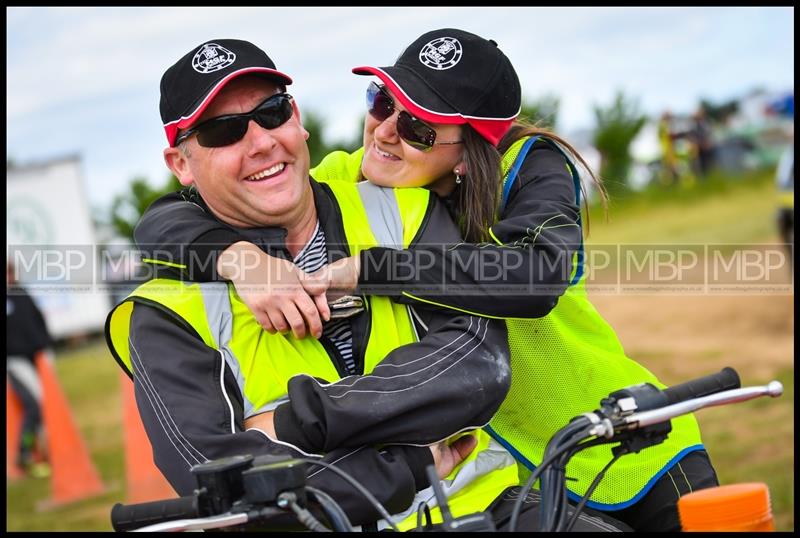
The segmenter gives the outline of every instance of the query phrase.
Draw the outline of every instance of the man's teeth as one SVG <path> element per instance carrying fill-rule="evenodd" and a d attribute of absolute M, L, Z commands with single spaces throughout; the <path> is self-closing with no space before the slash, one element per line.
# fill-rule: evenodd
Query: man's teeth
<path fill-rule="evenodd" d="M 258 173 L 252 175 L 246 178 L 246 180 L 251 181 L 259 180 L 264 178 L 278 173 L 285 168 L 285 163 L 279 163 L 271 167 Z"/>

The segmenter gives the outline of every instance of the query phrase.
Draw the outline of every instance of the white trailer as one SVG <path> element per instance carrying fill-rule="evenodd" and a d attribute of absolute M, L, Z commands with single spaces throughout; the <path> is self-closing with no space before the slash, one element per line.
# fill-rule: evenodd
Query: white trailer
<path fill-rule="evenodd" d="M 99 250 L 95 240 L 95 232 L 85 191 L 80 156 L 74 155 L 38 163 L 7 167 L 7 260 L 14 264 L 17 278 L 41 308 L 46 319 L 50 333 L 57 340 L 101 331 L 110 307 L 109 297 L 97 268 L 101 266 L 98 259 Z"/>

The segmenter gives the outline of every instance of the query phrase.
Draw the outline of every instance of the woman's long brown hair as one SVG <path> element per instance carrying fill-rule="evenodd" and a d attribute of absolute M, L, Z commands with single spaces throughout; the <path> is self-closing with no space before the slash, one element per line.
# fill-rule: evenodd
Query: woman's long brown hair
<path fill-rule="evenodd" d="M 458 217 L 458 223 L 465 241 L 471 243 L 478 243 L 490 241 L 489 229 L 494 223 L 499 202 L 501 178 L 501 153 L 470 126 L 464 125 L 462 131 L 464 146 L 463 160 L 467 171 L 461 184 L 457 185 L 454 196 Z"/>
<path fill-rule="evenodd" d="M 469 125 L 463 126 L 464 152 L 464 161 L 468 174 L 457 188 L 455 195 L 460 227 L 465 240 L 473 244 L 490 240 L 488 230 L 495 222 L 502 188 L 501 165 L 502 154 L 515 142 L 521 138 L 531 136 L 540 136 L 554 141 L 588 171 L 599 195 L 604 209 L 607 207 L 607 193 L 601 181 L 573 146 L 551 131 L 523 121 L 516 121 L 500 142 L 496 149 Z M 588 205 L 586 187 L 581 182 L 580 187 L 588 227 Z"/>

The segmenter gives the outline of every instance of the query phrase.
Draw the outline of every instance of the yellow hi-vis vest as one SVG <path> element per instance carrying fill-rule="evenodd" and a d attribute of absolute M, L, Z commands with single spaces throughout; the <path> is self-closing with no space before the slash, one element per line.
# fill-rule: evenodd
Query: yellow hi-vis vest
<path fill-rule="evenodd" d="M 646 368 L 627 357 L 614 330 L 595 309 L 586 294 L 583 245 L 574 255 L 570 285 L 553 310 L 544 317 L 532 319 L 506 319 L 511 357 L 512 381 L 509 393 L 495 416 L 485 430 L 510 451 L 520 463 L 520 482 L 524 481 L 542 460 L 546 445 L 554 433 L 578 415 L 598 408 L 601 399 L 618 389 L 647 381 L 660 388 L 665 387 Z M 673 464 L 689 452 L 703 448 L 698 426 L 694 415 L 685 415 L 672 420 L 672 430 L 666 442 L 622 457 L 611 466 L 593 493 L 587 506 L 608 510 L 622 509 L 638 501 Z M 576 479 L 568 482 L 569 496 L 576 500 L 584 495 L 592 481 L 612 457 L 610 444 L 584 450 L 576 454 L 567 465 L 566 476 Z M 357 179 L 364 148 L 352 154 L 337 151 L 325 157 L 312 173 L 317 179 L 324 180 L 347 173 L 352 180 Z M 511 168 L 529 136 L 515 142 L 503 155 L 502 166 L 505 187 Z M 568 169 L 574 180 L 578 207 L 580 207 L 580 181 L 574 166 L 567 157 Z"/>
<path fill-rule="evenodd" d="M 140 286 L 110 312 L 106 324 L 106 337 L 113 354 L 123 368 L 132 375 L 131 358 L 128 343 L 130 320 L 134 303 L 141 303 L 156 307 L 190 326 L 209 347 L 219 350 L 238 382 L 244 403 L 244 418 L 270 410 L 286 400 L 288 383 L 291 377 L 302 374 L 333 381 L 341 378 L 322 344 L 315 338 L 296 339 L 293 335 L 269 334 L 262 329 L 230 283 L 186 283 L 174 280 L 155 279 Z M 355 255 L 362 249 L 384 243 L 395 243 L 399 249 L 407 247 L 420 229 L 428 208 L 430 192 L 420 189 L 391 190 L 377 187 L 368 183 L 332 182 L 327 184 L 334 194 L 340 210 L 351 254 Z M 485 432 L 477 431 L 478 447 L 445 480 L 443 485 L 453 514 L 464 515 L 484 510 L 503 490 L 517 481 L 516 465 L 512 456 Z M 390 351 L 417 339 L 407 306 L 396 304 L 386 297 L 370 296 L 364 298 L 370 321 L 364 372 L 369 373 Z M 398 514 L 394 518 L 402 530 L 415 527 L 417 504 L 432 497 L 429 488 L 418 493 L 407 513 Z M 431 512 L 436 519 L 438 509 Z"/>

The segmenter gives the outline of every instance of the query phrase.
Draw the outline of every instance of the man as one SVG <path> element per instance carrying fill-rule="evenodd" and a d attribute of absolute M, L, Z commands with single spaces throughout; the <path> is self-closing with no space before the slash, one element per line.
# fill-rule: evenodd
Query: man
<path fill-rule="evenodd" d="M 301 443 L 321 444 L 327 453 L 321 456 L 359 479 L 393 513 L 415 508 L 414 497 L 430 487 L 424 468 L 434 463 L 440 478 L 451 475 L 446 485 L 463 514 L 483 510 L 496 494 L 517 481 L 513 458 L 483 433 L 430 447 L 395 444 L 433 445 L 455 433 L 485 425 L 500 404 L 510 384 L 505 326 L 500 322 L 467 316 L 445 317 L 432 311 L 414 314 L 384 297 L 368 297 L 362 313 L 330 324 L 337 329 L 318 339 L 265 333 L 233 290 L 223 283 L 184 285 L 176 273 L 144 284 L 109 314 L 106 336 L 114 356 L 134 379 L 138 407 L 153 447 L 155 462 L 180 495 L 193 491 L 192 465 L 235 454 L 305 454 Z M 348 184 L 323 186 L 308 178 L 309 156 L 297 105 L 284 89 L 291 82 L 260 49 L 245 41 L 225 39 L 205 43 L 192 50 L 166 71 L 161 82 L 161 113 L 170 146 L 163 151 L 166 164 L 184 185 L 195 185 L 194 202 L 268 251 L 311 271 L 371 244 L 373 224 L 359 199 L 377 187 Z M 428 240 L 457 241 L 459 236 L 445 209 L 425 190 L 390 195 L 416 198 L 415 204 L 428 203 L 425 227 L 390 203 L 383 209 L 396 212 L 399 235 Z M 334 496 L 356 525 L 376 520 L 380 516 L 347 484 L 329 471 L 314 472 L 307 481 Z M 273 418 L 257 427 L 246 427 L 265 411 Z M 417 332 L 428 330 L 423 341 L 409 347 Z M 309 423 L 304 417 L 326 417 Z"/>
<path fill-rule="evenodd" d="M 793 154 L 794 150 L 793 146 L 789 146 L 784 152 L 781 157 L 776 170 L 776 184 L 778 192 L 778 206 L 776 218 L 779 233 L 788 255 L 789 268 L 792 269 L 793 259 L 794 205 Z"/>
<path fill-rule="evenodd" d="M 35 453 L 37 449 L 41 450 L 42 413 L 41 404 L 43 393 L 35 362 L 38 354 L 47 351 L 53 344 L 43 315 L 33 300 L 17 282 L 15 265 L 9 261 L 7 268 L 7 379 L 22 404 L 23 412 L 16 463 L 25 472 L 34 477 L 44 477 L 50 474 L 49 464 L 35 461 Z"/>

